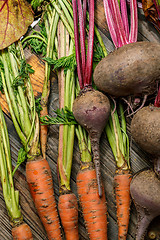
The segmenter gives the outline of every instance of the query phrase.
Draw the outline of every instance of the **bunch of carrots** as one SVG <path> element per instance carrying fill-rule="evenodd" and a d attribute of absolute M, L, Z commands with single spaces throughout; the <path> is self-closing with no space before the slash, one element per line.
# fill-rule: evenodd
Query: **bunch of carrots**
<path fill-rule="evenodd" d="M 50 167 L 46 159 L 47 129 L 47 124 L 59 124 L 58 174 L 60 195 L 59 199 L 58 208 L 66 239 L 79 239 L 78 230 L 78 206 L 76 196 L 72 193 L 70 183 L 73 152 L 74 140 L 74 133 L 78 139 L 81 161 L 80 171 L 77 176 L 77 188 L 79 200 L 81 205 L 86 226 L 90 239 L 107 239 L 107 212 L 106 201 L 102 178 L 98 179 L 101 169 L 95 170 L 97 156 L 93 153 L 94 164 L 92 161 L 92 142 L 88 133 L 83 126 L 80 126 L 72 115 L 72 122 L 67 115 L 72 113 L 74 100 L 78 96 L 82 89 L 92 85 L 92 77 L 94 53 L 94 48 L 96 48 L 97 40 L 102 53 L 101 58 L 107 55 L 107 52 L 100 35 L 94 24 L 94 1 L 88 1 L 88 9 L 87 6 L 87 1 L 83 1 L 83 6 L 80 0 L 76 1 L 72 0 L 73 8 L 70 1 L 66 0 L 59 0 L 57 1 L 50 1 L 46 8 L 46 12 L 44 16 L 44 22 L 46 30 L 47 38 L 39 34 L 38 39 L 46 45 L 45 68 L 45 76 L 41 100 L 41 107 L 40 120 L 36 109 L 36 105 L 32 87 L 30 81 L 29 74 L 32 70 L 25 60 L 22 46 L 20 40 L 0 52 L 0 60 L 2 66 L 0 70 L 4 91 L 14 126 L 21 140 L 23 146 L 22 150 L 27 158 L 26 171 L 26 176 L 36 208 L 47 233 L 48 239 L 62 239 L 59 220 L 55 198 Z M 126 131 L 126 124 L 124 116 L 124 112 L 121 104 L 119 104 L 120 122 L 119 122 L 117 110 L 112 107 L 112 112 L 105 130 L 114 155 L 116 160 L 117 170 L 115 178 L 116 186 L 117 215 L 119 227 L 119 239 L 126 239 L 129 221 L 129 208 L 130 204 L 129 187 L 131 179 L 129 159 L 129 142 Z M 64 122 L 57 118 L 51 119 L 48 115 L 47 107 L 50 88 L 50 75 L 52 66 L 57 66 L 57 71 L 59 86 L 59 106 L 61 115 L 66 115 L 68 121 Z M 104 0 L 104 4 L 109 27 L 113 41 L 119 47 L 129 42 L 119 41 L 118 37 L 114 34 L 122 27 L 118 25 L 116 30 L 112 31 L 113 18 L 109 19 L 111 12 L 108 11 L 107 4 L 110 1 Z M 136 32 L 132 33 L 131 40 L 136 41 Z M 38 37 L 34 35 L 26 37 L 23 41 Z M 80 80 L 85 79 L 85 71 L 89 72 L 86 82 Z M 70 61 L 75 60 L 65 69 L 67 61 Z M 116 10 L 113 14 L 118 14 L 117 1 Z M 81 44 L 79 46 L 79 33 L 80 35 Z M 85 56 L 87 46 L 88 46 L 88 52 Z M 94 33 L 96 40 L 94 43 Z M 127 14 L 125 9 L 124 16 Z M 116 24 L 123 22 L 117 21 Z M 84 70 L 85 64 L 88 65 Z"/>
<path fill-rule="evenodd" d="M 23 150 L 26 154 L 27 158 L 26 171 L 26 177 L 30 190 L 32 197 L 39 215 L 43 224 L 45 228 L 49 239 L 56 237 L 57 239 L 61 239 L 60 225 L 58 216 L 54 194 L 52 177 L 50 168 L 48 163 L 46 159 L 42 157 L 41 153 L 39 137 L 39 119 L 38 114 L 36 110 L 35 100 L 32 87 L 30 81 L 29 74 L 30 68 L 27 64 L 25 60 L 22 46 L 20 41 L 13 44 L 4 50 L 1 51 L 0 56 L 1 64 L 2 68 L 0 69 L 4 92 L 8 105 L 13 123 L 18 134 L 21 140 L 23 146 Z"/>

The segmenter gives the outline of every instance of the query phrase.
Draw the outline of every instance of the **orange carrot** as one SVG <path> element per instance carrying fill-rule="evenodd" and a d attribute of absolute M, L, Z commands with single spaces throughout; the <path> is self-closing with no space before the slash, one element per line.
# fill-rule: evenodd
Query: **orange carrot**
<path fill-rule="evenodd" d="M 132 176 L 128 170 L 124 171 L 120 170 L 118 172 L 117 170 L 115 177 L 114 176 L 115 186 L 115 191 L 116 199 L 117 211 L 118 229 L 118 239 L 121 240 L 126 240 L 127 236 L 129 222 L 130 212 L 130 204 L 131 200 L 130 193 L 130 184 L 132 177 Z"/>
<path fill-rule="evenodd" d="M 52 178 L 51 173 L 51 171 L 48 163 L 47 160 L 40 157 L 41 158 L 38 158 L 34 161 L 27 162 L 26 167 L 26 175 L 27 181 L 29 185 L 30 191 L 35 204 L 37 210 L 43 224 L 47 233 L 48 237 L 49 240 L 54 240 L 54 239 L 58 240 L 62 239 L 61 236 L 60 226 L 59 221 L 54 194 Z"/>
<path fill-rule="evenodd" d="M 96 171 L 92 167 L 91 163 L 87 163 L 89 167 L 82 167 L 82 170 L 78 173 L 77 178 L 77 189 L 80 202 L 82 207 L 83 215 L 88 233 L 90 238 L 90 240 L 107 240 L 107 212 L 106 201 L 105 197 L 104 188 L 103 189 L 103 194 L 101 198 L 99 197 L 98 190 L 96 175 Z"/>
<path fill-rule="evenodd" d="M 41 150 L 43 158 L 46 158 L 46 148 L 47 140 L 48 126 L 46 125 L 42 125 L 41 123 L 40 128 L 40 136 Z M 41 105 L 42 109 L 40 113 L 40 117 L 42 117 L 48 115 L 48 111 L 47 104 L 43 103 L 42 104 L 42 99 L 41 101 Z"/>
<path fill-rule="evenodd" d="M 12 234 L 13 240 L 33 240 L 32 234 L 30 228 L 26 223 L 22 222 L 23 223 L 19 225 L 12 228 Z"/>
<path fill-rule="evenodd" d="M 66 240 L 77 240 L 79 239 L 78 230 L 78 208 L 77 199 L 74 193 L 66 193 L 65 194 L 60 196 L 59 199 L 58 207 L 60 216 L 64 230 L 65 234 Z"/>

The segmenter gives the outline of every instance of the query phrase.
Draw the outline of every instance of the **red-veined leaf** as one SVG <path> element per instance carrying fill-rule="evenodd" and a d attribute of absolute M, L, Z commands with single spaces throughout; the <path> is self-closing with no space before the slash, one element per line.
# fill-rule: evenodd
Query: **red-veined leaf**
<path fill-rule="evenodd" d="M 25 34 L 27 30 L 29 25 L 33 22 L 34 19 L 32 10 L 30 5 L 24 0 L 0 0 L 0 46 L 0 50 L 5 48 L 14 42 L 18 40 L 21 36 Z"/>

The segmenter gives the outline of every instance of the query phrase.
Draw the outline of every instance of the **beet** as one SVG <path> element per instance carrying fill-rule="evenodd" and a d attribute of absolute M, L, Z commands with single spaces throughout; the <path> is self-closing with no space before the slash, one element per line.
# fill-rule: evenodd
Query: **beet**
<path fill-rule="evenodd" d="M 160 67 L 159 63 L 160 49 L 160 44 L 151 42 L 135 42 L 137 43 L 132 43 L 125 45 L 111 53 L 100 61 L 96 67 L 94 73 L 94 81 L 99 90 L 103 91 L 113 96 L 118 97 L 133 95 L 137 96 L 142 95 L 147 95 L 151 94 L 155 91 L 156 87 L 156 81 L 160 79 Z"/>
<path fill-rule="evenodd" d="M 102 196 L 101 178 L 100 167 L 100 162 L 99 143 L 102 132 L 106 124 L 109 117 L 110 111 L 110 103 L 107 97 L 102 93 L 92 88 L 87 87 L 82 89 L 79 95 L 75 100 L 73 106 L 73 113 L 75 118 L 80 125 L 86 129 L 89 135 L 89 137 L 91 141 L 92 150 L 93 154 L 93 158 L 95 166 L 97 178 L 97 182 L 99 191 L 99 196 Z"/>
<path fill-rule="evenodd" d="M 138 173 L 134 176 L 131 182 L 130 186 L 130 190 L 131 196 L 134 202 L 137 212 L 138 223 L 137 224 L 137 229 L 136 240 L 140 240 L 144 239 L 145 234 L 148 227 L 151 221 L 156 217 L 160 215 L 160 181 L 152 170 L 148 169 L 150 170 L 145 170 Z"/>
<path fill-rule="evenodd" d="M 131 122 L 131 134 L 136 142 L 138 143 L 141 148 L 151 154 L 155 155 L 159 155 L 160 153 L 160 108 L 159 108 L 152 106 L 146 106 L 137 112 L 134 116 Z"/>
<path fill-rule="evenodd" d="M 156 107 L 152 106 L 148 106 L 144 107 L 135 114 L 131 122 L 131 134 L 134 139 L 139 146 L 144 150 L 154 156 L 151 158 L 153 159 L 154 165 L 154 169 L 157 175 L 160 177 L 160 108 Z"/>

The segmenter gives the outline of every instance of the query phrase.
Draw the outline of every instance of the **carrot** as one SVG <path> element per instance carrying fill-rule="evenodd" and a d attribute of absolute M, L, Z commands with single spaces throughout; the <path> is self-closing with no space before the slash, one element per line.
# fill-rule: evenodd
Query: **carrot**
<path fill-rule="evenodd" d="M 36 105 L 32 87 L 31 84 L 28 71 L 28 66 L 26 63 L 24 54 L 22 46 L 20 41 L 19 41 L 1 52 L 2 63 L 5 71 L 1 71 L 1 75 L 3 84 L 4 91 L 7 101 L 12 119 L 16 130 L 21 140 L 25 152 L 27 156 L 26 172 L 26 176 L 37 211 L 43 223 L 49 239 L 61 239 L 60 225 L 57 213 L 56 205 L 53 188 L 53 184 L 52 180 L 50 167 L 45 158 L 41 157 L 41 151 L 39 137 L 39 119 L 38 114 L 36 111 Z M 19 82 L 14 82 L 15 79 L 21 79 L 21 85 L 19 85 Z M 14 54 L 10 49 L 14 49 Z"/>
<path fill-rule="evenodd" d="M 46 157 L 46 150 L 47 140 L 48 126 L 46 125 L 41 124 L 40 127 L 40 137 L 41 149 L 42 155 L 45 159 Z M 41 101 L 41 105 L 42 109 L 40 113 L 40 117 L 42 117 L 48 115 L 48 110 L 47 105 L 42 103 L 42 98 Z"/>
<path fill-rule="evenodd" d="M 38 158 L 34 161 L 27 162 L 26 167 L 26 175 L 27 181 L 29 185 L 30 191 L 40 218 L 46 230 L 49 240 L 53 239 L 60 240 L 61 238 L 61 234 L 59 220 L 57 211 L 56 207 L 56 203 L 54 195 L 52 178 L 51 173 L 51 171 L 48 163 L 47 160 L 40 157 L 41 158 Z"/>
<path fill-rule="evenodd" d="M 23 222 L 23 223 L 19 225 L 12 228 L 12 234 L 13 240 L 33 240 L 32 234 L 30 229 L 28 225 L 27 224 Z"/>
<path fill-rule="evenodd" d="M 82 170 L 78 173 L 77 178 L 77 189 L 80 202 L 80 203 L 82 207 L 83 215 L 88 233 L 91 240 L 98 240 L 96 239 L 106 240 L 107 238 L 107 214 L 106 216 L 107 210 L 104 189 L 103 187 L 103 194 L 101 198 L 99 197 L 96 176 L 96 172 L 94 168 L 93 170 L 92 163 L 82 165 Z"/>
<path fill-rule="evenodd" d="M 128 230 L 129 221 L 130 211 L 130 204 L 131 200 L 130 193 L 130 184 L 132 177 L 132 176 L 129 171 L 123 172 L 125 171 L 117 171 L 117 172 L 114 178 L 115 186 L 115 192 L 117 211 L 118 229 L 119 230 L 118 235 L 118 239 L 126 239 L 127 234 Z"/>
<path fill-rule="evenodd" d="M 76 196 L 72 193 L 65 194 L 60 196 L 59 199 L 58 207 L 61 220 L 65 232 L 65 236 L 67 240 L 73 240 L 73 236 L 74 236 L 74 240 L 77 239 L 79 239 L 78 232 L 78 205 Z"/>
<path fill-rule="evenodd" d="M 127 236 L 129 222 L 130 212 L 130 204 L 131 200 L 130 193 L 130 184 L 132 177 L 130 169 L 129 156 L 129 141 L 127 133 L 126 122 L 122 105 L 120 103 L 116 106 L 118 106 L 118 111 L 114 109 L 109 120 L 109 124 L 107 124 L 106 129 L 107 136 L 115 159 L 116 161 L 116 165 L 117 169 L 114 177 L 115 187 L 115 194 L 117 210 L 118 232 L 118 239 L 125 240 L 126 240 Z M 113 110 L 113 105 L 112 108 Z"/>
<path fill-rule="evenodd" d="M 72 162 L 74 141 L 75 125 L 66 126 L 68 125 L 59 125 L 59 138 L 58 159 L 58 163 L 59 185 L 59 189 L 60 195 L 58 205 L 61 221 L 64 231 L 66 240 L 79 240 L 78 227 L 78 205 L 76 196 L 71 191 L 70 182 Z M 65 76 L 64 69 L 65 68 L 61 68 L 58 72 L 59 94 L 59 103 L 60 109 L 64 109 L 67 107 L 72 112 L 72 107 L 75 94 L 74 74 L 69 68 Z M 72 40 L 70 39 L 69 34 L 61 20 L 60 22 L 59 20 L 57 37 L 58 39 L 58 59 L 73 54 L 74 45 Z"/>

